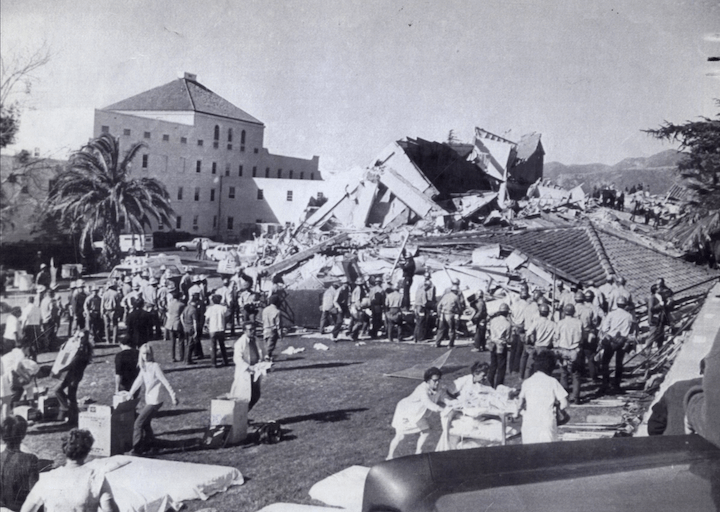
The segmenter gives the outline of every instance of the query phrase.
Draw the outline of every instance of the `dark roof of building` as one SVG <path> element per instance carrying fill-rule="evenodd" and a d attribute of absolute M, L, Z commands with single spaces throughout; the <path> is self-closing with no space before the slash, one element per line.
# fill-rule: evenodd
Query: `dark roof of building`
<path fill-rule="evenodd" d="M 186 76 L 136 95 L 106 107 L 101 110 L 122 111 L 192 111 L 232 119 L 258 124 L 264 124 L 246 112 L 229 102 L 195 80 Z"/>
<path fill-rule="evenodd" d="M 592 279 L 597 286 L 605 283 L 611 272 L 628 280 L 626 286 L 638 302 L 644 302 L 652 285 L 662 276 L 669 287 L 678 293 L 678 297 L 697 294 L 710 288 L 713 283 L 708 283 L 682 291 L 717 276 L 717 272 L 665 254 L 624 237 L 596 228 L 590 223 L 568 227 L 535 229 L 518 232 L 500 231 L 488 231 L 454 235 L 447 238 L 482 244 L 498 244 L 509 249 L 517 249 L 531 258 L 538 265 L 566 280 L 586 283 Z M 433 245 L 433 238 L 426 238 L 420 245 Z"/>

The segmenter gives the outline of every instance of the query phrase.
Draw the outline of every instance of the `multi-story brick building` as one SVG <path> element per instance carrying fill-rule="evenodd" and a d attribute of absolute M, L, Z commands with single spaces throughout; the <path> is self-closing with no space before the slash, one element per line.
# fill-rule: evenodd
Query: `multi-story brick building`
<path fill-rule="evenodd" d="M 94 132 L 95 137 L 107 132 L 121 139 L 121 152 L 139 140 L 147 145 L 136 158 L 133 171 L 135 175 L 154 177 L 163 182 L 169 191 L 177 217 L 174 226 L 153 226 L 153 230 L 182 230 L 227 241 L 236 241 L 246 237 L 260 223 L 286 224 L 298 221 L 310 198 L 318 195 L 323 185 L 318 167 L 320 158 L 304 159 L 272 154 L 263 146 L 265 124 L 198 83 L 195 75 L 186 73 L 184 77 L 95 111 Z"/>

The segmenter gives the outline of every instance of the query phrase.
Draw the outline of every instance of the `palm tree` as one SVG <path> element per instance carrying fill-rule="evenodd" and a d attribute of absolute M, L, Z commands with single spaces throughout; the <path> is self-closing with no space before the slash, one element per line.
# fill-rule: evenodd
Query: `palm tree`
<path fill-rule="evenodd" d="M 131 161 L 146 144 L 136 142 L 129 148 L 123 159 L 119 158 L 119 140 L 107 133 L 91 141 L 71 156 L 65 171 L 59 174 L 50 190 L 47 205 L 48 213 L 60 212 L 62 221 L 69 221 L 77 229 L 81 229 L 80 244 L 81 248 L 97 232 L 104 239 L 103 263 L 110 268 L 118 262 L 120 253 L 119 235 L 123 222 L 134 233 L 143 233 L 145 227 L 150 227 L 150 218 L 170 224 L 174 214 L 166 187 L 155 178 L 131 178 Z"/>

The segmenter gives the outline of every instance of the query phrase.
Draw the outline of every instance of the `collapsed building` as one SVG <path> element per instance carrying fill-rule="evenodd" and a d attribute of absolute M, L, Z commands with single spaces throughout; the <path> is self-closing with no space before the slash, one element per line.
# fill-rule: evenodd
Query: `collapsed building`
<path fill-rule="evenodd" d="M 397 265 L 402 248 L 415 257 L 416 274 L 429 274 L 439 296 L 456 277 L 467 300 L 480 289 L 486 293 L 489 315 L 509 296 L 517 295 L 523 283 L 544 291 L 548 297 L 557 298 L 561 282 L 567 287 L 603 286 L 613 274 L 624 277 L 633 296 L 641 343 L 648 337 L 647 302 L 652 284 L 662 277 L 675 294 L 673 325 L 663 350 L 652 353 L 642 350 L 631 356 L 628 376 L 635 390 L 622 398 L 595 400 L 594 406 L 607 406 L 614 419 L 610 424 L 591 423 L 587 432 L 581 422 L 563 435 L 566 440 L 632 434 L 641 422 L 641 417 L 688 335 L 688 331 L 720 273 L 682 260 L 683 253 L 660 236 L 624 218 L 583 191 L 581 185 L 569 191 L 542 178 L 544 151 L 538 133 L 529 134 L 516 143 L 477 128 L 472 143 L 438 142 L 408 138 L 389 144 L 366 169 L 354 169 L 336 192 L 298 224 L 264 243 L 275 248 L 259 268 L 260 275 L 282 276 L 288 293 L 283 313 L 289 325 L 313 329 L 319 324 L 321 295 L 331 282 L 374 276 L 394 285 L 403 276 Z M 423 280 L 415 278 L 411 290 L 411 298 Z M 471 328 L 469 310 L 460 318 Z M 411 313 L 406 313 L 408 325 L 414 321 Z"/>
<path fill-rule="evenodd" d="M 401 226 L 418 224 L 450 225 L 455 221 L 470 221 L 494 208 L 504 208 L 509 200 L 524 197 L 531 184 L 542 178 L 544 151 L 538 132 L 527 135 L 516 143 L 476 127 L 474 143 L 436 142 L 409 138 L 394 142 L 380 152 L 372 166 L 354 173 L 352 181 L 296 227 L 297 231 L 307 228 L 331 229 L 336 226 L 359 229 L 371 226 L 390 231 Z"/>

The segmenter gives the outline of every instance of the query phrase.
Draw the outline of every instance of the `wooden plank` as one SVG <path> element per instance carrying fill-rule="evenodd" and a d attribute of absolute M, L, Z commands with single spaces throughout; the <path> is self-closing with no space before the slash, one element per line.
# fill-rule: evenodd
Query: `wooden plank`
<path fill-rule="evenodd" d="M 288 270 L 300 263 L 310 258 L 317 253 L 325 249 L 341 243 L 347 240 L 350 236 L 346 233 L 342 233 L 332 237 L 309 248 L 292 255 L 280 262 L 271 265 L 262 269 L 266 274 L 271 276 Z"/>

